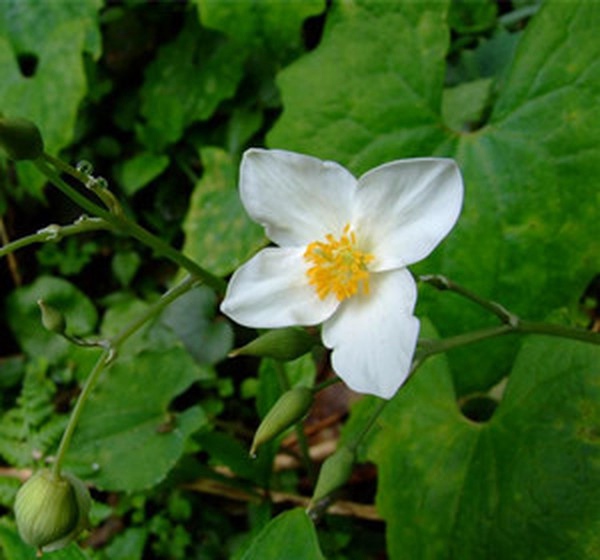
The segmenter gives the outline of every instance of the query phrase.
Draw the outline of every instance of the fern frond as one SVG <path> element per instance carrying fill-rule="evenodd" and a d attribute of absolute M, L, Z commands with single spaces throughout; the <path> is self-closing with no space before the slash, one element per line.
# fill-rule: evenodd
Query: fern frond
<path fill-rule="evenodd" d="M 10 410 L 3 415 L 0 427 L 0 454 L 9 464 L 20 467 L 27 466 L 54 451 L 58 443 L 66 423 L 66 418 L 55 413 L 53 401 L 57 386 L 47 377 L 47 362 L 41 359 L 28 365 L 22 387 L 21 393 L 17 400 L 17 407 Z"/>

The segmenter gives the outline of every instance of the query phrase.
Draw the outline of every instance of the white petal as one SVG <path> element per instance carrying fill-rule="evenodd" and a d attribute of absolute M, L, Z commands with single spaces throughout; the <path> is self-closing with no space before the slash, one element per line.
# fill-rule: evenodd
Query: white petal
<path fill-rule="evenodd" d="M 306 273 L 306 264 L 302 256 L 304 249 L 290 248 L 266 248 L 255 255 L 252 259 L 236 270 L 229 283 L 225 297 L 221 305 L 221 311 L 241 325 L 257 328 L 275 328 L 296 325 L 317 325 L 332 315 L 340 303 L 332 296 L 323 300 L 319 299 L 313 287 L 308 284 Z"/>
<path fill-rule="evenodd" d="M 240 174 L 240 194 L 245 208 L 254 220 L 265 227 L 267 236 L 280 246 L 304 246 L 313 241 L 323 239 L 328 232 L 339 235 L 351 217 L 351 206 L 358 182 L 347 170 L 338 164 L 308 156 L 280 150 L 266 150 L 254 148 L 246 151 L 243 157 Z"/>
<path fill-rule="evenodd" d="M 463 196 L 463 184 L 459 169 L 453 159 L 423 158 L 408 160 L 400 160 L 383 165 L 368 172 L 359 179 L 359 186 L 356 198 L 356 212 L 355 225 L 358 237 L 365 249 L 373 253 L 377 259 L 373 264 L 373 270 L 386 270 L 409 265 L 426 257 L 448 233 L 454 225 L 460 212 Z"/>
<path fill-rule="evenodd" d="M 416 288 L 413 278 L 405 268 L 373 275 L 370 294 L 347 299 L 332 317 L 324 323 L 322 335 L 324 344 L 333 350 L 332 365 L 334 370 L 350 388 L 357 392 L 371 394 L 388 399 L 392 397 L 408 376 L 419 332 L 419 320 L 412 315 L 416 298 Z"/>

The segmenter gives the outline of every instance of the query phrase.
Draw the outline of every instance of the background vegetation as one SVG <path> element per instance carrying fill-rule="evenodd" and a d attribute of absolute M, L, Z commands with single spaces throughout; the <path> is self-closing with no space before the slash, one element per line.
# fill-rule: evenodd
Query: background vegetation
<path fill-rule="evenodd" d="M 0 0 L 0 113 L 37 122 L 49 151 L 104 177 L 130 217 L 223 279 L 265 242 L 261 229 L 246 218 L 236 193 L 237 170 L 242 152 L 250 145 L 289 149 L 340 162 L 357 175 L 388 160 L 429 155 L 455 157 L 465 177 L 465 209 L 452 236 L 414 272 L 440 272 L 527 319 L 597 329 L 599 148 L 600 6 L 597 2 L 454 0 L 397 2 L 373 0 L 191 0 L 187 2 Z M 322 392 L 304 425 L 313 461 L 307 465 L 294 432 L 265 447 L 254 461 L 247 456 L 253 430 L 281 392 L 282 370 L 293 385 L 311 385 L 331 376 L 323 351 L 287 363 L 226 356 L 257 333 L 233 325 L 216 311 L 220 295 L 202 286 L 181 297 L 125 344 L 115 364 L 103 374 L 78 426 L 66 466 L 92 486 L 94 527 L 79 544 L 51 555 L 76 559 L 201 558 L 268 558 L 590 559 L 600 557 L 600 361 L 597 346 L 555 338 L 510 336 L 471 345 L 430 360 L 387 407 L 360 447 L 359 462 L 337 502 L 315 527 L 303 512 L 321 460 L 359 431 L 379 401 L 355 396 L 338 384 Z M 0 559 L 33 558 L 36 554 L 17 537 L 10 506 L 21 480 L 53 456 L 76 395 L 99 351 L 75 346 L 42 329 L 36 302 L 40 297 L 65 313 L 71 334 L 111 336 L 145 312 L 180 274 L 178 267 L 132 238 L 94 231 L 8 252 L 0 264 Z M 31 164 L 0 159 L 0 246 L 48 226 L 73 223 L 83 211 L 46 182 Z M 424 337 L 446 337 L 492 325 L 495 318 L 457 297 L 422 285 L 417 313 L 424 321 Z"/>

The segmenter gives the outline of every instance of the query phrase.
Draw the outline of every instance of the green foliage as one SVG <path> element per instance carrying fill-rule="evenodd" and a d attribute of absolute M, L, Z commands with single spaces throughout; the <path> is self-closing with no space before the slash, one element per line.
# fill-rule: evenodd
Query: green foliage
<path fill-rule="evenodd" d="M 236 187 L 237 181 L 237 162 L 223 150 L 216 148 L 203 148 L 201 152 L 201 158 L 205 171 L 201 180 L 194 190 L 183 228 L 186 234 L 186 241 L 183 248 L 184 253 L 221 276 L 230 273 L 265 243 L 262 228 L 250 220 L 242 207 Z M 220 250 L 223 246 L 227 247 L 226 251 Z"/>
<path fill-rule="evenodd" d="M 82 2 L 53 2 L 44 8 L 44 17 L 39 16 L 39 4 L 34 0 L 6 0 L 0 8 L 0 74 L 3 78 L 0 84 L 1 111 L 8 115 L 27 117 L 38 125 L 42 131 L 47 150 L 55 154 L 72 140 L 78 108 L 87 91 L 87 82 L 84 64 L 84 56 L 99 57 L 101 50 L 101 39 L 99 31 L 97 13 L 101 4 L 100 0 L 86 0 Z M 23 186 L 36 194 L 42 183 L 41 177 L 28 166 L 19 167 Z"/>
<path fill-rule="evenodd" d="M 16 407 L 12 408 L 4 413 L 0 425 L 0 455 L 11 464 L 17 466 L 25 466 L 48 455 L 53 451 L 59 440 L 66 424 L 66 417 L 55 415 L 53 400 L 56 390 L 55 384 L 47 376 L 47 364 L 42 360 L 30 362 L 22 384 L 21 392 L 17 400 Z"/>
<path fill-rule="evenodd" d="M 358 175 L 383 162 L 408 157 L 455 157 L 466 182 L 464 210 L 452 235 L 414 273 L 439 272 L 528 319 L 584 326 L 578 303 L 587 285 L 589 323 L 597 322 L 597 222 L 600 133 L 597 124 L 600 73 L 599 12 L 594 2 L 438 0 L 434 2 L 202 0 L 175 3 L 5 0 L 0 5 L 0 116 L 28 118 L 40 126 L 48 152 L 72 163 L 87 159 L 106 180 L 128 216 L 217 276 L 225 278 L 266 243 L 263 232 L 244 212 L 236 187 L 241 154 L 250 145 L 289 149 L 340 162 Z M 341 494 L 351 516 L 326 515 L 315 525 L 302 509 L 314 491 L 316 466 L 302 463 L 303 444 L 291 429 L 263 447 L 254 461 L 247 455 L 255 428 L 289 387 L 309 387 L 328 379 L 328 360 L 322 348 L 286 363 L 246 356 L 226 360 L 228 353 L 262 334 L 235 327 L 217 312 L 222 293 L 197 285 L 162 308 L 160 296 L 183 276 L 182 268 L 120 230 L 80 235 L 1 254 L 0 273 L 0 505 L 10 508 L 20 479 L 30 468 L 53 457 L 73 404 L 102 350 L 78 345 L 42 328 L 38 298 L 65 314 L 68 335 L 104 346 L 127 336 L 95 384 L 76 429 L 65 464 L 91 485 L 96 502 L 89 546 L 50 553 L 56 559 L 227 558 L 362 559 L 375 557 L 448 559 L 597 558 L 600 494 L 598 350 L 591 345 L 553 338 L 513 336 L 470 345 L 428 360 L 384 410 L 358 448 L 358 462 Z M 51 223 L 72 224 L 82 212 L 54 190 L 42 192 L 43 178 L 31 164 L 0 161 L 0 248 Z M 493 318 L 459 298 L 423 285 L 416 313 L 423 319 L 422 338 L 447 337 L 489 326 Z M 332 443 L 348 410 L 348 395 L 338 386 L 319 393 L 307 424 L 313 454 Z M 34 559 L 35 551 L 20 541 L 9 511 L 0 517 L 0 559 Z M 339 447 L 360 437 L 381 402 L 366 397 L 352 407 Z"/>
<path fill-rule="evenodd" d="M 72 348 L 65 340 L 55 334 L 44 329 L 41 322 L 41 315 L 37 302 L 40 298 L 59 311 L 66 317 L 67 331 L 73 335 L 83 336 L 92 332 L 96 325 L 97 319 L 97 312 L 88 298 L 73 285 L 63 279 L 43 276 L 38 278 L 35 282 L 14 291 L 7 300 L 7 318 L 10 326 L 15 336 L 24 350 L 30 357 L 43 356 L 51 363 L 63 359 L 68 355 Z"/>
<path fill-rule="evenodd" d="M 224 32 L 241 48 L 247 48 L 254 49 L 262 47 L 272 55 L 281 56 L 281 50 L 298 49 L 301 45 L 301 27 L 306 18 L 317 15 L 325 9 L 325 2 L 321 0 L 294 0 L 285 3 L 252 1 L 246 2 L 221 2 L 217 0 L 194 0 L 198 7 L 200 19 L 206 27 Z"/>
<path fill-rule="evenodd" d="M 141 92 L 142 103 L 141 114 L 146 120 L 146 125 L 139 133 L 145 144 L 154 149 L 162 149 L 167 145 L 180 139 L 186 127 L 193 122 L 206 119 L 211 116 L 220 102 L 232 96 L 242 76 L 242 59 L 236 55 L 236 46 L 219 35 L 200 27 L 196 18 L 188 16 L 185 26 L 174 42 L 163 47 L 155 61 L 147 69 L 145 82 Z"/>
<path fill-rule="evenodd" d="M 300 560 L 320 560 L 324 558 L 319 548 L 313 524 L 302 509 L 294 509 L 280 515 L 271 521 L 256 538 L 243 556 L 241 560 L 268 560 L 281 558 L 282 552 L 288 557 Z"/>
<path fill-rule="evenodd" d="M 35 549 L 25 544 L 20 538 L 15 528 L 3 523 L 0 519 L 0 551 L 4 552 L 7 558 L 11 560 L 35 560 L 37 557 Z M 44 554 L 53 560 L 87 560 L 89 557 L 80 549 L 75 544 L 71 544 L 67 548 Z"/>
<path fill-rule="evenodd" d="M 174 348 L 168 351 L 146 351 L 129 358 L 122 358 L 110 368 L 88 402 L 71 449 L 69 463 L 77 474 L 102 489 L 135 491 L 151 487 L 159 483 L 176 463 L 182 454 L 189 435 L 206 423 L 206 417 L 200 406 L 193 406 L 179 413 L 171 412 L 168 407 L 172 399 L 183 391 L 198 378 L 198 368 L 189 355 L 180 349 Z"/>
<path fill-rule="evenodd" d="M 366 457 L 377 464 L 380 476 L 377 504 L 388 525 L 388 541 L 392 558 L 406 554 L 415 558 L 482 558 L 493 554 L 499 558 L 513 559 L 535 557 L 593 558 L 596 546 L 598 472 L 596 466 L 600 451 L 598 444 L 598 367 L 600 354 L 597 348 L 579 343 L 532 337 L 522 348 L 497 411 L 488 422 L 473 422 L 463 416 L 457 405 L 446 363 L 443 358 L 435 358 L 390 404 L 382 416 L 378 431 L 369 442 Z"/>

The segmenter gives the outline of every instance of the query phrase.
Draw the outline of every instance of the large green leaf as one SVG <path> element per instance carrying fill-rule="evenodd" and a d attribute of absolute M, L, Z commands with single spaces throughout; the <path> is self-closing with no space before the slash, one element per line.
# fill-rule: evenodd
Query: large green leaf
<path fill-rule="evenodd" d="M 338 161 L 356 172 L 362 172 L 375 164 L 399 158 L 433 153 L 447 138 L 438 123 L 444 73 L 444 57 L 448 44 L 449 33 L 445 21 L 445 2 L 427 3 L 387 3 L 362 1 L 350 3 L 337 2 L 328 18 L 323 39 L 319 47 L 284 70 L 277 79 L 282 91 L 284 111 L 281 118 L 268 136 L 270 146 L 291 149 Z"/>
<path fill-rule="evenodd" d="M 463 417 L 457 406 L 450 376 L 443 358 L 435 358 L 421 370 L 387 407 L 379 422 L 380 429 L 369 443 L 367 457 L 377 464 L 379 473 L 377 505 L 386 522 L 390 558 L 432 559 L 436 560 L 496 558 L 504 560 L 565 558 L 594 559 L 600 552 L 598 529 L 600 525 L 600 415 L 600 348 L 583 343 L 532 336 L 524 345 L 511 374 L 503 400 L 488 423 L 476 423 Z"/>
<path fill-rule="evenodd" d="M 67 464 L 83 478 L 106 490 L 138 490 L 154 486 L 165 477 L 181 456 L 188 437 L 207 421 L 201 407 L 194 406 L 180 413 L 170 412 L 169 407 L 171 401 L 197 379 L 199 371 L 189 354 L 180 348 L 163 351 L 150 351 L 120 359 L 107 371 L 87 403 L 80 421 L 67 458 Z"/>
<path fill-rule="evenodd" d="M 234 158 L 219 148 L 205 148 L 200 151 L 204 169 L 204 175 L 195 188 L 183 226 L 186 235 L 183 251 L 186 255 L 200 263 L 214 274 L 225 275 L 231 272 L 266 242 L 262 228 L 250 220 L 242 206 L 237 188 L 237 166 Z"/>
<path fill-rule="evenodd" d="M 281 514 L 272 520 L 251 543 L 248 549 L 242 557 L 242 560 L 278 560 L 283 557 L 298 560 L 320 560 L 324 559 L 319 547 L 314 526 L 304 510 L 297 508 Z"/>
<path fill-rule="evenodd" d="M 72 141 L 77 111 L 80 103 L 87 91 L 87 82 L 84 67 L 84 53 L 90 54 L 96 59 L 100 54 L 101 42 L 98 24 L 98 10 L 102 4 L 101 0 L 87 0 L 79 2 L 58 1 L 41 3 L 35 0 L 3 0 L 0 6 L 0 111 L 6 115 L 24 117 L 35 122 L 41 129 L 48 151 L 55 153 Z M 19 168 L 22 175 L 22 183 L 26 188 L 39 187 L 43 182 L 41 176 L 25 166 Z"/>
<path fill-rule="evenodd" d="M 599 24 L 600 13 L 593 2 L 547 2 L 523 33 L 511 66 L 494 83 L 495 100 L 486 113 L 491 115 L 482 128 L 472 132 L 451 129 L 461 114 L 469 115 L 469 107 L 459 107 L 456 94 L 446 108 L 454 106 L 456 113 L 444 121 L 442 109 L 445 58 L 449 33 L 446 21 L 447 2 L 387 3 L 364 0 L 334 5 L 320 46 L 284 70 L 279 77 L 285 111 L 268 137 L 270 146 L 291 149 L 339 161 L 358 174 L 386 161 L 405 157 L 437 155 L 456 157 L 462 169 L 466 186 L 464 211 L 452 236 L 424 263 L 416 267 L 417 272 L 441 272 L 529 318 L 544 318 L 550 308 L 575 307 L 578 297 L 597 270 L 598 238 L 597 215 L 600 169 L 600 129 L 596 125 L 600 87 L 600 43 L 592 37 Z M 516 351 L 516 342 L 510 341 L 452 354 L 453 371 L 461 392 L 492 383 L 509 370 Z M 419 311 L 433 317 L 443 335 L 479 326 L 483 318 L 460 301 L 426 290 Z M 464 105 L 470 103 L 469 96 L 462 96 Z"/>

